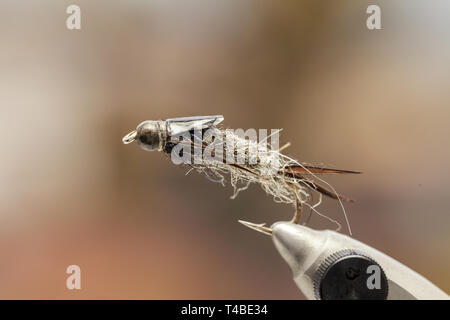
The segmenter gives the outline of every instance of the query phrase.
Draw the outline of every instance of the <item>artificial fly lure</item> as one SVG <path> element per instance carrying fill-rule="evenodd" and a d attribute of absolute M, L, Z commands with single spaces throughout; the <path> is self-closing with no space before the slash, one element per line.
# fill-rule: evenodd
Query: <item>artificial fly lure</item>
<path fill-rule="evenodd" d="M 317 175 L 324 174 L 356 174 L 361 172 L 328 168 L 304 164 L 281 153 L 288 144 L 280 148 L 275 148 L 266 141 L 279 130 L 258 142 L 247 139 L 232 130 L 217 127 L 225 119 L 220 115 L 215 116 L 201 116 L 152 121 L 150 120 L 140 123 L 137 128 L 121 139 L 125 145 L 135 141 L 143 150 L 150 151 L 159 150 L 172 157 L 172 161 L 188 165 L 193 170 L 203 173 L 209 178 L 224 185 L 227 176 L 234 189 L 233 199 L 242 190 L 246 189 L 252 183 L 256 183 L 277 202 L 292 204 L 295 208 L 295 213 L 291 221 L 295 224 L 299 222 L 302 210 L 305 206 L 321 216 L 337 224 L 339 231 L 340 223 L 320 213 L 316 208 L 322 202 L 322 195 L 338 200 L 343 211 L 350 234 L 351 230 L 342 201 L 354 201 L 348 197 L 338 194 L 332 186 Z M 271 234 L 271 229 L 262 224 L 256 224 L 239 220 L 246 226 L 267 234 Z M 319 200 L 314 204 L 310 204 L 313 193 L 319 194 Z M 200 154 L 204 156 L 194 157 Z"/>

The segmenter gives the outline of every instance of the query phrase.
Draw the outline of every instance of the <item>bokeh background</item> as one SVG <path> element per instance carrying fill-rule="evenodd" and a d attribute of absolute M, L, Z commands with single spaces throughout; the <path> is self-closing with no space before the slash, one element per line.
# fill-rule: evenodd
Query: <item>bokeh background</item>
<path fill-rule="evenodd" d="M 338 191 L 358 199 L 356 203 L 346 205 L 354 237 L 386 252 L 430 279 L 444 290 L 450 292 L 450 150 L 449 146 L 450 128 L 450 3 L 446 1 L 272 1 L 266 0 L 200 1 L 23 1 L 3 0 L 0 5 L 0 113 L 1 117 L 0 198 L 0 298 L 51 299 L 105 298 L 144 299 L 302 299 L 288 267 L 273 247 L 270 238 L 238 225 L 237 219 L 269 223 L 290 218 L 293 208 L 275 203 L 255 185 L 231 201 L 232 188 L 222 186 L 174 165 L 163 154 L 144 152 L 135 145 L 123 146 L 121 138 L 143 120 L 199 115 L 224 114 L 227 128 L 283 128 L 281 143 L 291 141 L 287 154 L 306 162 L 363 171 L 364 175 L 329 178 Z M 82 267 L 82 290 L 66 290 L 66 268 L 73 263 Z M 366 27 L 366 7 L 372 3 L 381 6 L 382 30 L 369 31 Z M 66 9 L 71 3 L 81 6 L 81 31 L 66 29 Z M 327 200 L 320 209 L 343 224 L 344 220 L 337 203 Z M 310 226 L 318 229 L 335 228 L 329 222 L 313 215 Z"/>

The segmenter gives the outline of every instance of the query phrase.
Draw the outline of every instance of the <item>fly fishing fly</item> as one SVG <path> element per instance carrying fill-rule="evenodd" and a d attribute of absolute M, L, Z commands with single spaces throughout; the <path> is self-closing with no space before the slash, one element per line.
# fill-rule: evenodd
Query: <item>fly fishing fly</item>
<path fill-rule="evenodd" d="M 150 151 L 158 150 L 170 156 L 174 164 L 184 164 L 199 172 L 205 174 L 209 179 L 219 182 L 224 185 L 228 177 L 234 189 L 233 198 L 241 191 L 246 189 L 252 183 L 259 184 L 265 192 L 272 196 L 274 201 L 293 205 L 296 208 L 291 222 L 298 223 L 302 212 L 302 208 L 307 207 L 319 215 L 337 224 L 339 230 L 341 226 L 339 222 L 319 212 L 316 208 L 321 203 L 323 195 L 339 201 L 350 233 L 351 229 L 342 201 L 353 201 L 349 198 L 337 193 L 334 187 L 318 176 L 324 174 L 356 174 L 361 172 L 328 168 L 304 164 L 281 153 L 289 144 L 278 148 L 278 135 L 280 130 L 272 130 L 270 135 L 265 134 L 263 138 L 257 141 L 255 136 L 241 130 L 222 129 L 218 125 L 225 119 L 220 115 L 214 116 L 201 116 L 142 122 L 131 132 L 122 139 L 123 143 L 128 144 L 135 141 L 143 150 Z M 264 233 L 270 233 L 271 229 L 262 224 L 256 224 L 244 221 L 239 221 L 245 225 L 251 228 Z M 317 193 L 320 197 L 317 203 L 311 203 L 313 193 Z M 270 136 L 271 144 L 267 143 Z"/>

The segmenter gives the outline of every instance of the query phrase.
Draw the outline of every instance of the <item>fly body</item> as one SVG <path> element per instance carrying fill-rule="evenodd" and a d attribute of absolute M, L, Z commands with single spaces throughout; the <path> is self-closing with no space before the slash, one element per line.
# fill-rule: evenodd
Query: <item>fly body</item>
<path fill-rule="evenodd" d="M 281 153 L 282 148 L 277 148 L 267 142 L 268 137 L 259 142 L 254 141 L 236 133 L 229 129 L 225 130 L 218 127 L 224 118 L 220 115 L 211 116 L 189 117 L 154 121 L 150 120 L 140 123 L 136 128 L 122 139 L 124 144 L 128 144 L 134 141 L 145 151 L 160 151 L 171 156 L 174 163 L 183 163 L 188 165 L 194 170 L 203 173 L 212 180 L 225 183 L 227 176 L 234 188 L 233 198 L 242 190 L 246 189 L 251 183 L 259 184 L 277 202 L 293 204 L 296 210 L 292 222 L 299 222 L 301 209 L 305 206 L 322 216 L 336 223 L 341 228 L 338 222 L 320 213 L 316 208 L 322 202 L 322 195 L 338 200 L 343 210 L 350 233 L 350 228 L 342 201 L 353 201 L 348 197 L 338 194 L 332 186 L 318 176 L 324 174 L 355 174 L 360 172 L 321 167 L 304 164 Z M 319 193 L 319 201 L 314 204 L 310 203 L 313 193 Z M 277 131 L 271 134 L 279 135 Z M 196 157 L 200 153 L 200 158 Z"/>

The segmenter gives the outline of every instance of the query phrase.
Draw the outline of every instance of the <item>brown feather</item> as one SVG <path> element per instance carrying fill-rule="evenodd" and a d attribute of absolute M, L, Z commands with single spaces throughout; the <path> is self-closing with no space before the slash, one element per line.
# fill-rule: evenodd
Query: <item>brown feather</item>
<path fill-rule="evenodd" d="M 347 196 L 340 194 L 336 194 L 335 192 L 331 191 L 324 187 L 315 183 L 305 180 L 301 181 L 298 182 L 301 183 L 305 184 L 315 190 L 326 196 L 327 196 L 336 200 L 340 199 L 342 201 L 350 202 L 354 202 L 354 199 L 351 198 Z"/>
<path fill-rule="evenodd" d="M 348 170 L 336 169 L 328 168 L 313 166 L 305 165 L 301 166 L 297 165 L 293 165 L 285 168 L 285 172 L 296 174 L 361 174 L 361 172 Z"/>
<path fill-rule="evenodd" d="M 343 201 L 350 202 L 354 202 L 354 200 L 347 196 L 341 195 L 342 194 L 337 194 L 334 192 L 316 183 L 311 182 L 306 179 L 300 174 L 293 172 L 285 171 L 285 175 L 294 178 L 299 179 L 298 183 L 299 183 L 303 184 L 324 195 L 334 199 L 337 200 L 339 199 Z"/>
<path fill-rule="evenodd" d="M 338 199 L 348 202 L 354 202 L 354 200 L 349 197 L 333 192 L 322 186 L 311 182 L 305 179 L 301 175 L 302 173 L 306 174 L 317 173 L 324 173 L 339 174 L 343 173 L 360 174 L 361 172 L 346 170 L 333 169 L 317 167 L 304 165 L 304 166 L 293 165 L 293 166 L 286 167 L 284 172 L 286 176 L 293 177 L 302 181 L 297 181 L 317 191 L 324 195 L 337 200 Z M 248 171 L 253 174 L 258 175 L 258 174 L 238 164 L 230 164 L 242 170 Z M 201 146 L 203 150 L 207 146 L 203 144 Z M 195 145 L 192 141 L 191 146 Z M 225 159 L 222 160 L 225 162 Z M 281 174 L 281 172 L 278 173 Z"/>

